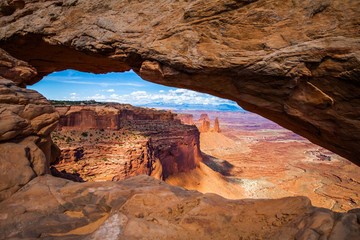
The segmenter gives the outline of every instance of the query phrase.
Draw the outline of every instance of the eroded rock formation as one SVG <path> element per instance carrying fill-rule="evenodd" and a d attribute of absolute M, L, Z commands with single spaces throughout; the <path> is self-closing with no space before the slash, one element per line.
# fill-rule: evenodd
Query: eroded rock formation
<path fill-rule="evenodd" d="M 214 121 L 214 126 L 213 131 L 216 132 L 221 132 L 220 127 L 220 125 L 218 117 L 216 117 Z"/>
<path fill-rule="evenodd" d="M 50 132 L 55 128 L 58 118 L 58 114 L 45 98 L 36 92 L 18 87 L 11 81 L 0 77 L 0 170 L 0 201 L 8 197 L 35 177 L 49 173 L 49 164 L 52 159 L 56 157 L 56 151 L 53 151 L 52 141 L 50 137 Z"/>
<path fill-rule="evenodd" d="M 210 121 L 208 121 L 204 119 L 198 121 L 200 121 L 199 131 L 202 132 L 200 133 L 207 132 L 210 130 Z"/>
<path fill-rule="evenodd" d="M 193 125 L 195 124 L 194 122 L 194 118 L 192 114 L 188 114 L 182 113 L 181 114 L 177 114 L 176 117 L 178 119 L 182 122 L 181 123 L 189 125 Z"/>
<path fill-rule="evenodd" d="M 176 115 L 170 112 L 136 107 L 124 104 L 101 104 L 103 105 L 75 106 L 57 106 L 60 116 L 59 125 L 52 135 L 54 142 L 61 148 L 60 163 L 55 165 L 58 170 L 77 173 L 85 180 L 118 180 L 142 174 L 146 174 L 165 180 L 168 176 L 182 172 L 189 171 L 197 167 L 202 159 L 199 146 L 199 132 L 195 126 L 183 125 L 179 120 L 175 119 Z"/>
<path fill-rule="evenodd" d="M 170 112 L 166 111 L 139 108 L 126 104 L 108 104 L 110 105 L 76 106 L 57 106 L 56 109 L 60 115 L 58 129 L 76 130 L 101 129 L 118 130 L 124 125 L 128 125 L 132 121 L 165 121 L 163 122 L 175 121 L 175 115 Z"/>
<path fill-rule="evenodd" d="M 0 37 L 0 46 L 15 57 L 28 62 L 37 69 L 39 75 L 26 83 L 36 82 L 43 76 L 52 72 L 69 68 L 93 72 L 123 71 L 132 69 L 145 79 L 166 85 L 186 88 L 209 93 L 234 100 L 245 109 L 255 112 L 359 164 L 360 125 L 358 120 L 360 112 L 358 99 L 359 91 L 359 76 L 360 26 L 358 22 L 360 14 L 360 1 L 326 1 L 320 0 L 310 1 L 288 0 L 279 2 L 275 0 L 233 1 L 162 1 L 158 0 L 149 2 L 133 1 L 71 1 L 65 0 L 27 1 L 5 1 L 1 2 Z"/>

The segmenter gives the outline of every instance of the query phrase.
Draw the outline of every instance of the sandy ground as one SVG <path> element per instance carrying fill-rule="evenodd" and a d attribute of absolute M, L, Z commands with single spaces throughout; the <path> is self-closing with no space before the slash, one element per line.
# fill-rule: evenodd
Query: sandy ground
<path fill-rule="evenodd" d="M 215 193 L 229 199 L 237 199 L 242 196 L 244 196 L 244 192 L 243 188 L 234 184 L 229 184 L 228 179 L 219 173 L 213 170 L 204 163 L 200 163 L 200 167 L 197 168 L 189 172 L 185 172 L 173 175 L 166 179 L 166 182 L 171 185 L 178 186 L 185 188 L 189 190 L 195 190 L 199 191 L 203 193 Z"/>

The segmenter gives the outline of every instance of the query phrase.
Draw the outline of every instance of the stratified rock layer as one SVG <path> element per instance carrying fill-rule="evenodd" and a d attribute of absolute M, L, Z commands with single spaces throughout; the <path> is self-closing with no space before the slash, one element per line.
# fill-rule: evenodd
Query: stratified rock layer
<path fill-rule="evenodd" d="M 359 97 L 360 55 L 360 2 L 349 0 L 315 0 L 311 1 L 289 0 L 251 0 L 173 1 L 167 0 L 139 1 L 51 0 L 44 1 L 26 0 L 22 1 L 2 1 L 0 7 L 0 46 L 16 58 L 27 61 L 37 69 L 39 75 L 31 81 L 35 82 L 48 73 L 69 68 L 94 72 L 124 71 L 132 69 L 145 79 L 165 85 L 187 88 L 212 94 L 234 100 L 246 109 L 257 113 L 359 164 L 360 108 Z"/>
<path fill-rule="evenodd" d="M 213 194 L 202 194 L 192 191 L 187 191 L 177 187 L 172 187 L 162 182 L 146 176 L 139 176 L 117 183 L 112 182 L 92 183 L 75 183 L 70 181 L 49 176 L 43 176 L 35 179 L 9 199 L 0 203 L 0 239 L 109 239 L 252 239 L 318 239 L 357 240 L 360 233 L 359 221 L 360 217 L 359 209 L 343 214 L 335 213 L 329 210 L 312 207 L 309 200 L 304 197 L 296 197 L 273 200 L 227 200 Z"/>
<path fill-rule="evenodd" d="M 49 163 L 56 153 L 52 149 L 52 142 L 50 137 L 50 133 L 56 126 L 58 118 L 58 114 L 45 98 L 36 92 L 18 87 L 13 82 L 0 77 L 0 175 L 0 201 L 8 197 L 32 179 L 49 172 Z"/>

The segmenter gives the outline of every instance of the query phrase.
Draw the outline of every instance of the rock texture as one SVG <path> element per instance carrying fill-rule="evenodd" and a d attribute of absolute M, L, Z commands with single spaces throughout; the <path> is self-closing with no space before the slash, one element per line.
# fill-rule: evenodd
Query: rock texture
<path fill-rule="evenodd" d="M 210 121 L 208 121 L 204 119 L 198 121 L 200 122 L 199 130 L 201 133 L 210 131 Z"/>
<path fill-rule="evenodd" d="M 0 127 L 0 201 L 8 197 L 32 179 L 49 172 L 49 163 L 56 153 L 52 151 L 52 142 L 50 136 L 50 132 L 55 128 L 58 118 L 58 114 L 45 98 L 34 91 L 17 87 L 14 82 L 5 79 L 0 77 L 0 112 L 1 116 Z"/>
<path fill-rule="evenodd" d="M 126 104 L 110 104 L 105 106 L 104 105 L 96 106 L 98 105 L 88 106 L 57 106 L 56 109 L 60 115 L 58 129 L 88 130 L 89 129 L 102 129 L 117 130 L 124 126 L 129 125 L 129 122 L 143 121 L 142 124 L 146 123 L 145 121 L 162 121 L 166 122 L 175 121 L 175 115 L 167 111 L 155 110 L 143 108 L 139 108 Z M 150 123 L 149 127 L 152 127 Z"/>
<path fill-rule="evenodd" d="M 267 0 L 184 1 L 157 0 L 152 2 L 111 0 L 105 1 L 35 0 L 1 1 L 0 36 L 0 46 L 13 56 L 28 62 L 37 69 L 39 75 L 30 82 L 35 82 L 48 73 L 69 68 L 93 72 L 123 71 L 132 69 L 147 80 L 166 85 L 186 88 L 209 93 L 236 101 L 244 108 L 266 117 L 322 146 L 327 148 L 359 164 L 360 106 L 359 102 L 360 2 L 348 0 L 318 0 L 310 1 L 288 0 L 283 1 Z"/>
<path fill-rule="evenodd" d="M 82 179 L 91 181 L 118 180 L 141 174 L 145 174 L 165 180 L 168 176 L 182 172 L 189 171 L 197 167 L 202 159 L 199 140 L 199 133 L 196 127 L 182 124 L 176 119 L 176 115 L 170 112 L 136 107 L 122 104 L 106 104 L 108 105 L 70 106 L 56 106 L 60 114 L 60 120 L 57 129 L 52 135 L 53 140 L 62 149 L 58 164 L 53 165 L 60 171 L 79 174 Z"/>
<path fill-rule="evenodd" d="M 303 197 L 296 197 L 273 200 L 228 200 L 212 194 L 202 194 L 192 191 L 187 191 L 177 187 L 173 187 L 147 176 L 139 176 L 117 183 L 112 182 L 94 183 L 76 183 L 63 179 L 55 178 L 47 175 L 35 179 L 9 199 L 0 203 L 0 239 L 135 239 L 271 239 L 318 239 L 357 240 L 360 233 L 359 222 L 360 214 L 359 209 L 346 213 L 335 213 L 329 210 L 312 207 L 309 200 Z"/>
<path fill-rule="evenodd" d="M 212 131 L 213 132 L 220 132 L 220 125 L 218 117 L 215 117 L 213 128 L 211 128 L 211 121 L 207 113 L 202 113 L 199 118 L 196 124 L 200 132 L 200 133 L 204 133 Z"/>
<path fill-rule="evenodd" d="M 46 166 L 52 159 L 51 153 L 58 151 L 51 143 L 49 133 L 55 127 L 58 115 L 42 96 L 32 91 L 16 87 L 36 82 L 51 72 L 70 68 L 99 73 L 132 69 L 145 79 L 165 85 L 181 87 L 209 93 L 237 101 L 244 108 L 262 115 L 359 164 L 360 108 L 359 100 L 360 2 L 348 0 L 306 0 L 268 0 L 180 1 L 160 0 L 149 1 L 41 0 L 9 0 L 0 2 L 0 47 L 11 55 L 1 51 L 0 73 L 1 77 L 0 114 L 1 200 L 6 199 L 0 203 L 0 238 L 89 239 L 159 239 L 164 238 L 193 239 L 237 239 L 241 238 L 256 239 L 359 239 L 359 209 L 342 214 L 312 207 L 308 200 L 300 197 L 275 200 L 255 200 L 229 201 L 214 195 L 204 195 L 172 187 L 148 177 L 138 177 L 119 183 L 75 183 L 46 175 L 31 179 L 48 171 Z M 4 80 L 4 76 L 16 82 Z"/>
<path fill-rule="evenodd" d="M 14 82 L 0 77 L 0 175 L 0 201 L 8 197 L 15 192 L 21 187 L 37 176 L 49 173 L 49 163 L 56 153 L 52 150 L 53 146 L 50 136 L 50 132 L 55 128 L 58 118 L 58 114 L 43 96 L 34 91 L 17 87 Z"/>
<path fill-rule="evenodd" d="M 11 56 L 6 52 L 4 50 L 0 49 L 0 76 L 11 80 L 18 84 L 18 85 L 25 86 L 28 80 L 36 76 L 37 75 L 37 71 L 31 66 L 27 63 L 23 61 L 21 61 Z"/>
<path fill-rule="evenodd" d="M 218 117 L 216 117 L 214 121 L 214 126 L 213 131 L 216 132 L 221 132 L 220 125 Z"/>
<path fill-rule="evenodd" d="M 188 114 L 182 113 L 181 114 L 177 114 L 176 117 L 177 120 L 178 118 L 181 122 L 181 123 L 189 125 L 193 125 L 195 124 L 194 122 L 194 118 L 192 114 Z"/>

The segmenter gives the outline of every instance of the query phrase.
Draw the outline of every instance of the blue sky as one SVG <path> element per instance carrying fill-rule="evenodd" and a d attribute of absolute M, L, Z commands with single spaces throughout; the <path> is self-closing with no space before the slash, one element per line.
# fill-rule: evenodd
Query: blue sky
<path fill-rule="evenodd" d="M 209 95 L 188 90 L 168 87 L 156 84 L 142 80 L 139 76 L 132 71 L 121 73 L 116 73 L 98 74 L 86 73 L 73 70 L 65 70 L 67 71 L 55 72 L 43 78 L 45 79 L 27 88 L 36 90 L 49 99 L 56 100 L 95 100 L 101 102 L 112 102 L 127 103 L 139 106 L 150 105 L 158 103 L 165 105 L 187 105 L 191 104 L 198 105 L 217 106 L 223 104 L 238 106 L 234 102 Z"/>

